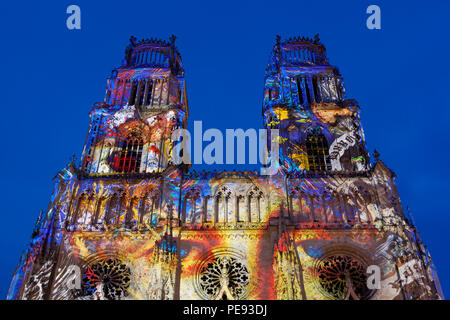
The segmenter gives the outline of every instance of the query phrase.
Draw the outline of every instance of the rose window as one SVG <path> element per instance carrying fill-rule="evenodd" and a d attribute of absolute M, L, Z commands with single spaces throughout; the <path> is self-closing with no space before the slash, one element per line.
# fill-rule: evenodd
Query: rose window
<path fill-rule="evenodd" d="M 109 258 L 105 260 L 96 262 L 86 267 L 83 278 L 83 283 L 86 290 L 86 295 L 93 295 L 100 299 L 117 300 L 126 295 L 127 294 L 127 290 L 130 284 L 130 268 L 120 260 L 115 258 Z"/>
<path fill-rule="evenodd" d="M 201 296 L 206 299 L 221 299 L 232 300 L 241 299 L 246 296 L 249 283 L 249 272 L 246 266 L 237 258 L 226 255 L 224 256 L 216 256 L 203 262 L 198 270 L 197 281 L 197 287 Z"/>
<path fill-rule="evenodd" d="M 333 254 L 320 261 L 316 267 L 316 275 L 320 286 L 322 290 L 325 293 L 335 299 L 366 299 L 372 292 L 367 286 L 367 277 L 365 264 L 355 257 L 343 254 Z"/>

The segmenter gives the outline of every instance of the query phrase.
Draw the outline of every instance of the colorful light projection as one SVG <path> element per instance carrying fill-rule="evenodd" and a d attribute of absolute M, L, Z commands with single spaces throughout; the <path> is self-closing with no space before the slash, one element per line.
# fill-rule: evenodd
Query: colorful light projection
<path fill-rule="evenodd" d="M 276 43 L 267 68 L 263 107 L 264 122 L 267 129 L 280 129 L 280 168 L 274 176 L 262 176 L 255 172 L 197 172 L 171 162 L 171 132 L 186 125 L 188 113 L 181 59 L 174 45 L 174 38 L 169 41 L 131 39 L 124 65 L 114 71 L 108 81 L 105 102 L 93 105 L 91 122 L 80 168 L 73 162 L 58 174 L 49 208 L 38 220 L 29 245 L 18 264 L 11 286 L 8 299 L 377 299 L 442 299 L 430 256 L 409 217 L 404 214 L 395 185 L 394 174 L 377 157 L 371 164 L 365 145 L 358 104 L 353 100 L 346 99 L 340 73 L 328 62 L 324 46 L 316 38 L 296 38 Z M 365 272 L 370 265 L 380 267 L 381 287 L 373 289 L 363 286 L 369 275 Z M 79 270 L 81 282 L 79 287 L 69 286 L 74 270 Z"/>

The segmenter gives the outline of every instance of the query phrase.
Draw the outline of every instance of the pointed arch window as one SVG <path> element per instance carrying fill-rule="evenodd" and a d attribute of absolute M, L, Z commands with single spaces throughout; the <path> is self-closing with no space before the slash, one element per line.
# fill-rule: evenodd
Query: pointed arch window
<path fill-rule="evenodd" d="M 313 90 L 314 94 L 314 100 L 317 102 L 321 102 L 321 98 L 320 85 L 320 80 L 319 76 L 316 75 L 312 77 Z"/>
<path fill-rule="evenodd" d="M 128 227 L 132 227 L 136 225 L 138 221 L 139 214 L 141 210 L 141 200 L 140 198 L 135 196 L 131 199 L 130 204 L 128 208 L 127 213 L 125 217 L 125 225 Z"/>
<path fill-rule="evenodd" d="M 261 222 L 261 202 L 263 198 L 263 193 L 257 186 L 253 186 L 248 193 L 247 196 L 248 203 L 247 220 L 249 222 Z"/>
<path fill-rule="evenodd" d="M 116 194 L 113 194 L 110 198 L 109 200 L 108 207 L 105 214 L 105 224 L 109 225 L 115 223 L 115 215 L 118 204 L 118 198 Z"/>
<path fill-rule="evenodd" d="M 202 205 L 202 198 L 200 190 L 196 188 L 192 188 L 186 192 L 186 196 L 184 200 L 183 221 L 185 223 L 201 223 L 202 221 L 203 210 Z"/>
<path fill-rule="evenodd" d="M 144 142 L 140 135 L 136 133 L 132 133 L 124 140 L 120 143 L 119 147 L 120 153 L 116 156 L 114 166 L 118 172 L 125 173 L 135 173 L 139 172 L 141 161 Z"/>
<path fill-rule="evenodd" d="M 145 195 L 143 202 L 143 206 L 141 209 L 139 220 L 140 223 L 148 223 L 153 226 L 157 223 L 158 216 L 159 202 L 159 198 L 160 200 L 159 194 L 157 190 L 153 189 Z"/>
<path fill-rule="evenodd" d="M 307 137 L 306 142 L 306 148 L 308 159 L 309 170 L 314 171 L 322 171 L 331 170 L 331 165 L 329 160 L 328 149 L 328 144 L 324 135 L 322 134 L 312 134 Z"/>
<path fill-rule="evenodd" d="M 230 189 L 228 187 L 224 186 L 223 186 L 216 192 L 215 199 L 215 203 L 214 222 L 223 223 L 227 223 L 230 211 L 231 208 L 232 210 L 231 203 L 232 193 Z"/>
<path fill-rule="evenodd" d="M 102 223 L 99 220 L 101 215 L 107 208 L 106 209 L 106 204 L 107 198 L 103 196 L 98 199 L 96 207 L 94 216 L 92 220 L 92 224 L 95 225 Z"/>
<path fill-rule="evenodd" d="M 72 220 L 72 224 L 77 224 L 79 223 L 79 219 L 83 216 L 86 210 L 87 204 L 87 194 L 85 193 L 83 193 L 79 196 L 75 210 L 73 213 Z"/>

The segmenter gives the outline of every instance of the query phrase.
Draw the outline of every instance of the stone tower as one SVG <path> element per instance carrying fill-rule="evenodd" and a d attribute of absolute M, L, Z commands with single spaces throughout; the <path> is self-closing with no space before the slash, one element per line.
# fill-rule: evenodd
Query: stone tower
<path fill-rule="evenodd" d="M 173 37 L 168 41 L 130 39 L 122 65 L 113 71 L 108 81 L 104 102 L 93 104 L 89 129 L 80 164 L 71 163 L 57 175 L 55 188 L 49 208 L 39 216 L 29 246 L 24 252 L 14 274 L 8 299 L 340 299 L 443 299 L 432 261 L 409 216 L 404 213 L 394 181 L 395 175 L 378 157 L 371 161 L 366 148 L 357 101 L 346 98 L 342 78 L 337 68 L 329 64 L 324 47 L 317 36 L 313 38 L 296 38 L 283 41 L 278 36 L 266 70 L 263 111 L 265 129 L 278 129 L 279 160 L 275 174 L 269 175 L 246 171 L 196 172 L 187 165 L 175 165 L 171 134 L 177 129 L 186 128 L 188 112 L 183 66 Z"/>

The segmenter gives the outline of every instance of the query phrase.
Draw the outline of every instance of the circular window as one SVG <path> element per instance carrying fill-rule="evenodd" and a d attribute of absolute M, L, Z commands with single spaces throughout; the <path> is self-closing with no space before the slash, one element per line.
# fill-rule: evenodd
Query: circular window
<path fill-rule="evenodd" d="M 197 268 L 195 280 L 195 287 L 197 292 L 203 299 L 212 300 L 234 300 L 243 299 L 247 296 L 249 283 L 249 272 L 247 267 L 242 260 L 241 256 L 228 251 L 214 252 L 200 262 Z"/>
<path fill-rule="evenodd" d="M 127 294 L 127 290 L 130 284 L 131 273 L 129 267 L 119 259 L 115 258 L 110 258 L 86 265 L 83 277 L 83 283 L 85 290 L 85 295 L 92 295 L 99 299 L 118 300 Z"/>
<path fill-rule="evenodd" d="M 316 266 L 316 278 L 320 288 L 323 293 L 330 298 L 335 299 L 368 299 L 374 291 L 367 288 L 367 273 L 366 275 L 367 264 L 363 262 L 363 260 L 356 256 L 343 253 L 332 253 L 319 261 Z"/>

